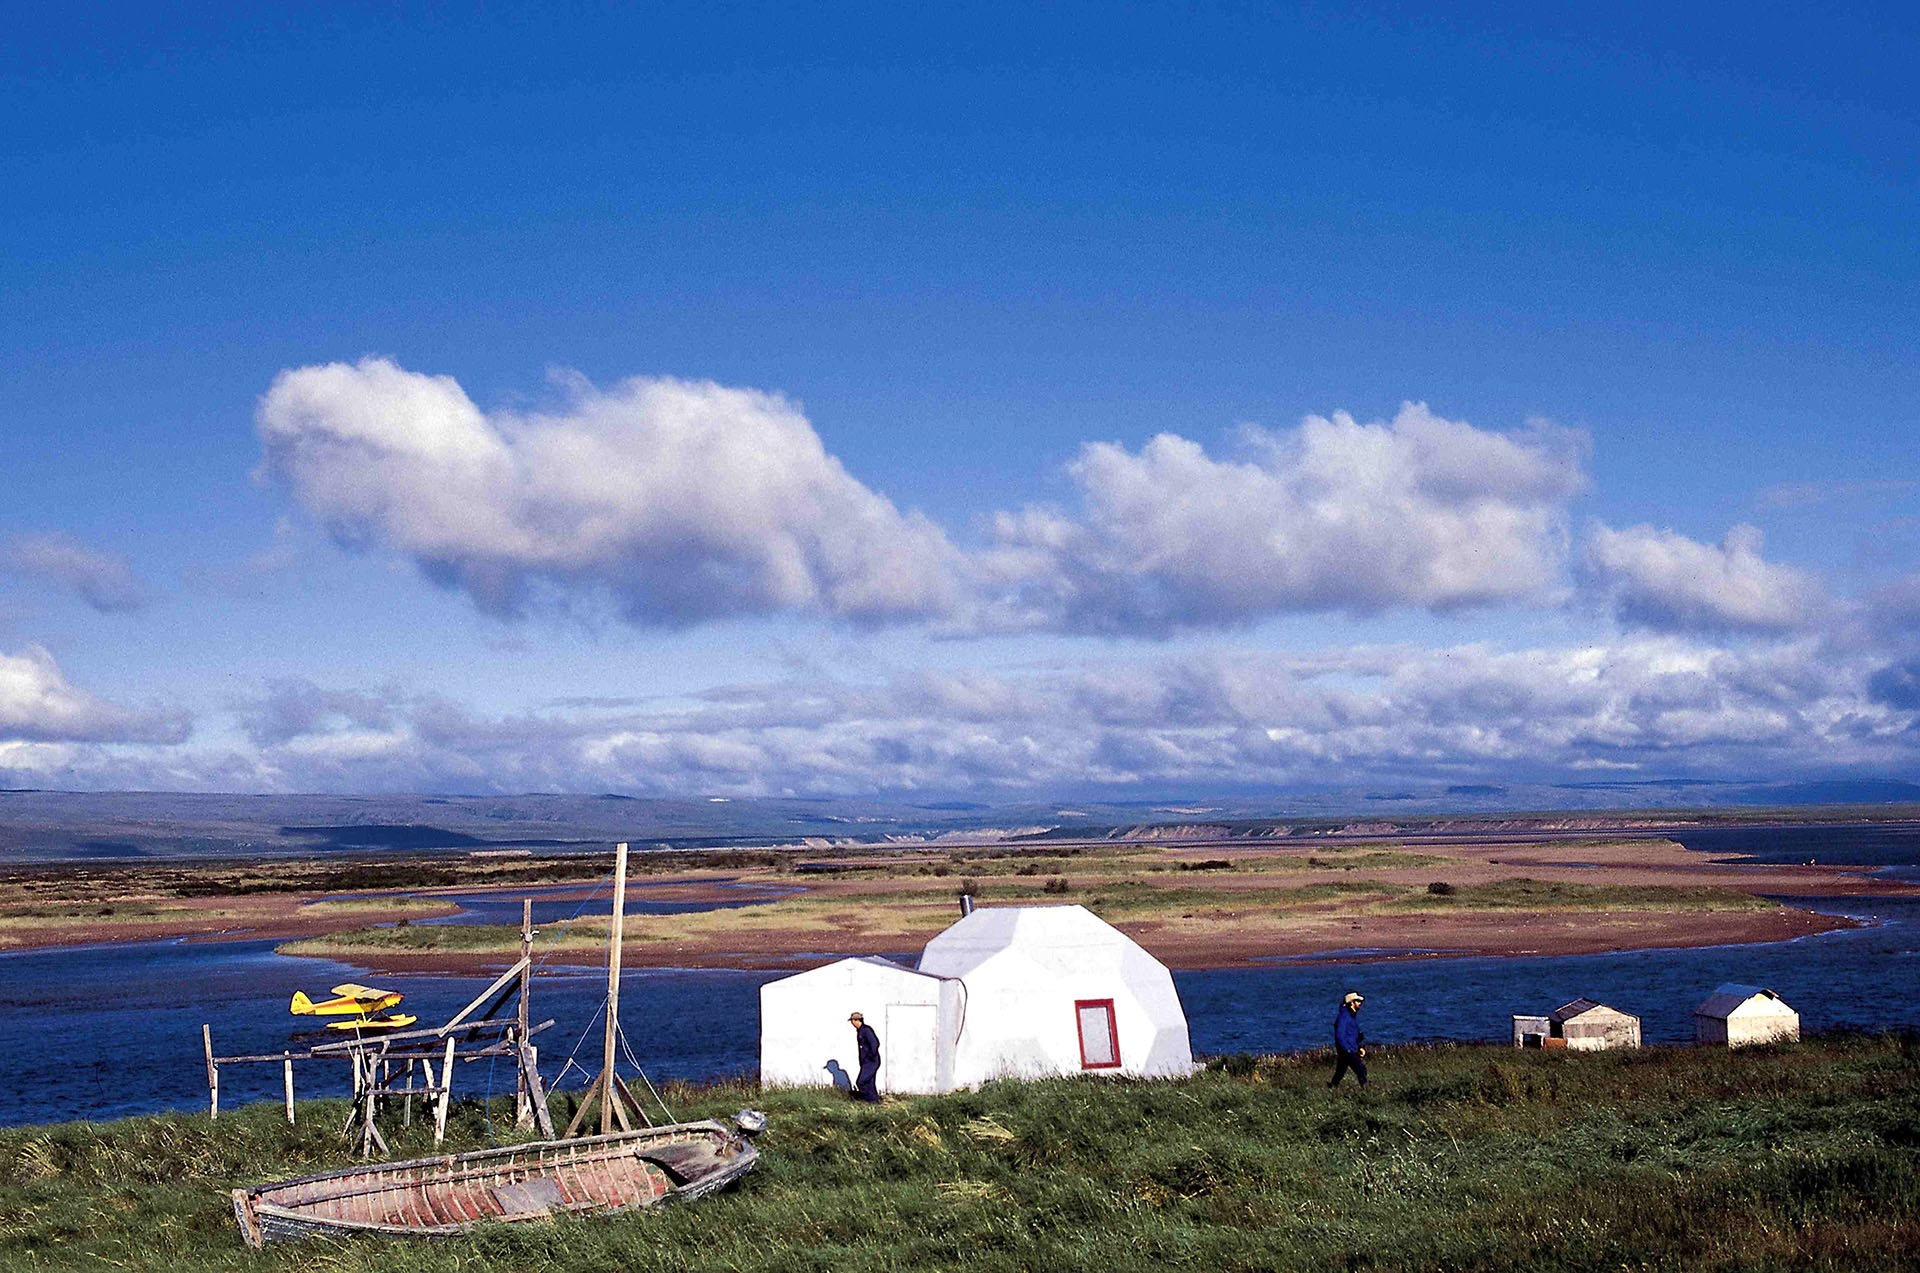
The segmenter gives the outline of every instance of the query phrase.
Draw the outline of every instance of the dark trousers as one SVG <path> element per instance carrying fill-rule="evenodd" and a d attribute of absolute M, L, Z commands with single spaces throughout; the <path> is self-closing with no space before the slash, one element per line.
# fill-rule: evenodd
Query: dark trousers
<path fill-rule="evenodd" d="M 1364 1087 L 1367 1083 L 1367 1069 L 1364 1060 L 1356 1053 L 1340 1048 L 1336 1048 L 1336 1068 L 1328 1086 L 1333 1087 L 1340 1083 L 1349 1069 L 1354 1072 L 1360 1085 Z"/>
<path fill-rule="evenodd" d="M 879 1066 L 878 1062 L 863 1063 L 859 1070 L 855 1090 L 855 1098 L 872 1103 L 877 1103 L 881 1100 L 876 1087 L 876 1077 Z"/>

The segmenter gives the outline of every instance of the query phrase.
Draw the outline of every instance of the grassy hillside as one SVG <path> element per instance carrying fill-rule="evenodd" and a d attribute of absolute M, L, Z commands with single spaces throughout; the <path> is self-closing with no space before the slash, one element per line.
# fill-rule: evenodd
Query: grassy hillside
<path fill-rule="evenodd" d="M 441 1244 L 325 1243 L 248 1253 L 238 1243 L 224 1190 L 337 1162 L 339 1103 L 309 1104 L 296 1132 L 268 1105 L 211 1124 L 201 1115 L 0 1131 L 0 1267 L 11 1269 L 591 1270 L 604 1268 L 797 1270 L 976 1269 L 1598 1269 L 1912 1268 L 1920 1258 L 1920 1047 L 1912 1037 L 1831 1039 L 1736 1054 L 1683 1048 L 1571 1057 L 1488 1047 L 1407 1048 L 1377 1054 L 1373 1089 L 1326 1091 L 1324 1057 L 1229 1058 L 1193 1080 L 1159 1083 L 1079 1081 L 991 1085 L 981 1092 L 860 1107 L 823 1093 L 769 1093 L 729 1086 L 668 1094 L 682 1116 L 720 1115 L 751 1101 L 772 1113 L 762 1170 L 732 1194 L 655 1214 L 507 1228 Z M 486 1143 L 481 1107 L 465 1106 L 454 1129 L 462 1147 Z"/>

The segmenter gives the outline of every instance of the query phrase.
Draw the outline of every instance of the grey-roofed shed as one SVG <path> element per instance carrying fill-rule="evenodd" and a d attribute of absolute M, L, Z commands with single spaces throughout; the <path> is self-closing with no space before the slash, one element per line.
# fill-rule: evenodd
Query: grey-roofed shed
<path fill-rule="evenodd" d="M 1603 1050 L 1617 1048 L 1638 1048 L 1641 1044 L 1641 1019 L 1584 996 L 1562 1005 L 1547 1015 L 1514 1015 L 1513 1020 L 1514 1046 L 1564 1047 L 1570 1050 Z"/>
<path fill-rule="evenodd" d="M 1798 1041 L 1800 1034 L 1799 1015 L 1771 989 L 1738 983 L 1723 983 L 1693 1013 L 1696 1043 L 1732 1047 L 1772 1042 Z"/>

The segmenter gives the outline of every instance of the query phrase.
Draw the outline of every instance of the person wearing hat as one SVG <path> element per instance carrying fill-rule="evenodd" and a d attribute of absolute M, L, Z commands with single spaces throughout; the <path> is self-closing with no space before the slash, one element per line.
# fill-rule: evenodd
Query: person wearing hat
<path fill-rule="evenodd" d="M 877 1072 L 880 1067 L 880 1043 L 876 1032 L 866 1024 L 862 1013 L 854 1011 L 848 1020 L 855 1028 L 859 1067 L 854 1093 L 856 1099 L 871 1103 L 879 1103 L 880 1099 L 876 1085 Z"/>
<path fill-rule="evenodd" d="M 1336 1015 L 1334 1026 L 1334 1040 L 1336 1052 L 1336 1068 L 1328 1086 L 1333 1087 L 1340 1083 L 1350 1068 L 1356 1075 L 1363 1089 L 1368 1083 L 1363 1034 L 1358 1027 L 1357 1015 L 1365 997 L 1357 992 L 1349 991 L 1344 997 Z"/>

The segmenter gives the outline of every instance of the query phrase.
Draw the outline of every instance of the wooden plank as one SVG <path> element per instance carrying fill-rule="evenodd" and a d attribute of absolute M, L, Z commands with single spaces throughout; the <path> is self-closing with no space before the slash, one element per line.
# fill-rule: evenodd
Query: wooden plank
<path fill-rule="evenodd" d="M 207 1082 L 209 1087 L 210 1111 L 210 1120 L 218 1121 L 218 1068 L 214 1058 L 210 1032 L 210 1024 L 203 1023 L 203 1048 L 205 1057 Z"/>
<path fill-rule="evenodd" d="M 444 1025 L 438 1028 L 437 1033 L 443 1035 L 455 1029 L 466 1017 L 484 1004 L 521 974 L 530 962 L 524 954 L 516 963 L 498 977 L 491 985 Z"/>
<path fill-rule="evenodd" d="M 451 1027 L 438 1027 L 398 1031 L 337 1042 L 317 1043 L 310 1050 L 316 1055 L 340 1054 L 377 1040 L 390 1043 L 424 1040 L 438 1040 L 451 1034 L 510 1033 L 513 1023 L 508 1021 L 475 1021 Z"/>
<path fill-rule="evenodd" d="M 603 1075 L 607 1081 L 602 1088 L 601 1134 L 611 1133 L 616 1105 L 612 1083 L 614 1068 L 624 924 L 624 905 L 629 845 L 626 841 L 616 844 L 615 880 L 609 939 L 608 991 L 603 1053 Z"/>
<path fill-rule="evenodd" d="M 531 913 L 531 897 L 523 898 L 521 937 L 521 970 L 518 1001 L 516 1008 L 516 1050 L 527 1041 L 529 1027 L 533 929 Z M 516 1127 L 522 1129 L 531 1126 L 534 1120 L 524 1053 L 520 1052 L 521 1064 L 518 1069 L 519 1078 L 516 1087 Z"/>
<path fill-rule="evenodd" d="M 294 1073 L 290 1052 L 283 1060 L 283 1083 L 286 1120 L 289 1126 L 295 1126 Z"/>
<path fill-rule="evenodd" d="M 438 1096 L 434 1142 L 436 1148 L 443 1144 L 450 1094 L 451 1073 L 455 1054 L 456 1040 L 447 1039 L 441 1077 L 441 1091 Z"/>
<path fill-rule="evenodd" d="M 542 1135 L 553 1139 L 555 1132 L 546 1092 L 538 1069 L 538 1048 L 530 1044 L 523 1044 L 520 1048 L 523 1074 L 529 1086 L 530 1103 L 533 1116 Z"/>
<path fill-rule="evenodd" d="M 647 1115 L 640 1101 L 636 1098 L 627 1084 L 616 1076 L 615 1083 L 619 1093 L 631 1107 L 633 1112 L 645 1127 L 653 1127 L 652 1121 Z"/>

